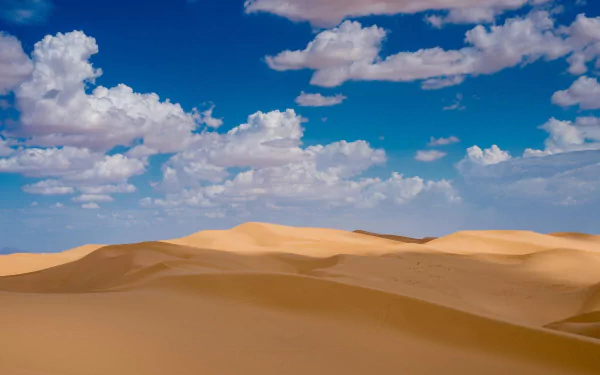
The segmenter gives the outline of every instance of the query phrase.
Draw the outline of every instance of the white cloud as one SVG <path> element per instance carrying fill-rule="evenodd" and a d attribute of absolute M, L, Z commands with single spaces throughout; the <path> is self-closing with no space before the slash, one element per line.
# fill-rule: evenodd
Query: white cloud
<path fill-rule="evenodd" d="M 467 155 L 463 161 L 468 162 L 472 164 L 483 166 L 495 164 L 503 162 L 510 159 L 511 157 L 509 153 L 500 149 L 497 145 L 492 145 L 492 147 L 483 150 L 477 146 L 473 146 L 467 149 Z"/>
<path fill-rule="evenodd" d="M 432 26 L 439 29 L 440 28 L 443 26 L 444 22 L 444 17 L 437 15 L 429 15 L 424 18 L 426 22 L 427 22 Z"/>
<path fill-rule="evenodd" d="M 33 202 L 29 205 L 33 207 L 38 206 L 38 202 L 36 201 Z"/>
<path fill-rule="evenodd" d="M 301 106 L 310 107 L 315 107 L 332 106 L 340 104 L 347 98 L 343 95 L 339 94 L 331 96 L 324 96 L 319 93 L 314 94 L 302 92 L 296 99 L 296 103 Z"/>
<path fill-rule="evenodd" d="M 66 186 L 61 182 L 57 180 L 44 180 L 33 184 L 23 186 L 23 191 L 24 191 L 30 194 L 49 195 L 64 195 L 73 194 L 76 190 L 70 186 Z"/>
<path fill-rule="evenodd" d="M 111 202 L 115 200 L 110 196 L 108 195 L 93 194 L 83 194 L 72 199 L 73 202 Z"/>
<path fill-rule="evenodd" d="M 14 136 L 28 138 L 27 144 L 46 147 L 59 146 L 70 146 L 105 151 L 117 146 L 128 146 L 141 141 L 143 145 L 157 153 L 177 152 L 185 148 L 191 141 L 193 132 L 198 126 L 198 120 L 201 116 L 195 111 L 187 114 L 179 104 L 163 101 L 155 94 L 138 94 L 122 83 L 112 88 L 96 86 L 89 95 L 84 89 L 103 73 L 100 69 L 95 69 L 89 61 L 90 57 L 99 51 L 95 39 L 77 31 L 64 34 L 59 33 L 55 36 L 47 36 L 35 45 L 32 57 L 34 68 L 31 77 L 15 89 L 16 108 L 21 112 L 20 127 L 11 130 Z"/>
<path fill-rule="evenodd" d="M 304 162 L 243 172 L 219 185 L 213 185 L 192 189 L 186 189 L 174 194 L 167 195 L 166 200 L 146 198 L 139 203 L 145 206 L 156 206 L 169 207 L 185 205 L 203 207 L 226 207 L 254 205 L 264 209 L 267 204 L 274 204 L 280 206 L 295 206 L 307 209 L 317 207 L 321 209 L 340 207 L 371 208 L 386 202 L 397 204 L 405 204 L 424 194 L 441 197 L 444 202 L 459 200 L 450 183 L 446 181 L 425 181 L 419 177 L 407 178 L 395 173 L 388 180 L 374 179 L 341 179 L 333 175 L 319 171 L 313 163 Z"/>
<path fill-rule="evenodd" d="M 432 147 L 436 146 L 440 146 L 452 144 L 460 142 L 460 139 L 455 136 L 451 136 L 447 138 L 441 137 L 438 139 L 431 137 L 428 146 Z"/>
<path fill-rule="evenodd" d="M 457 200 L 451 185 L 445 181 L 424 181 L 418 177 L 407 178 L 395 173 L 390 179 L 358 178 L 362 173 L 374 166 L 383 164 L 386 160 L 385 151 L 372 148 L 367 142 L 361 140 L 352 142 L 340 141 L 325 145 L 316 145 L 303 148 L 299 146 L 303 135 L 302 118 L 292 110 L 281 112 L 257 113 L 248 117 L 248 122 L 233 129 L 225 135 L 207 133 L 200 136 L 202 146 L 176 155 L 164 166 L 162 186 L 167 192 L 164 199 L 145 198 L 139 202 L 144 206 L 172 207 L 177 206 L 218 207 L 223 208 L 257 206 L 264 208 L 273 207 L 305 206 L 313 203 L 323 207 L 373 207 L 384 201 L 405 203 L 423 194 L 441 196 L 444 201 Z M 225 180 L 231 167 L 250 167 L 250 170 L 239 172 L 232 178 Z"/>
<path fill-rule="evenodd" d="M 94 203 L 88 203 L 81 205 L 81 208 L 86 209 L 98 209 L 101 207 L 98 204 Z"/>
<path fill-rule="evenodd" d="M 596 68 L 600 67 L 599 63 L 597 59 L 600 54 L 600 17 L 593 18 L 589 18 L 580 13 L 570 27 L 560 30 L 564 33 L 569 36 L 568 42 L 575 47 L 575 52 L 569 57 L 568 61 L 570 64 L 569 72 L 576 75 L 587 73 L 588 69 L 587 64 L 596 60 Z"/>
<path fill-rule="evenodd" d="M 490 2 L 482 2 L 476 6 L 451 9 L 443 15 L 432 15 L 425 18 L 431 25 L 437 28 L 441 28 L 445 24 L 468 24 L 493 23 L 497 17 L 508 10 L 514 10 L 520 8 L 526 4 L 534 7 L 542 5 L 552 4 L 553 0 L 530 0 L 528 1 L 519 1 L 498 3 Z M 562 6 L 555 6 L 549 11 L 553 14 L 557 14 L 562 12 Z"/>
<path fill-rule="evenodd" d="M 45 21 L 49 15 L 53 7 L 52 0 L 0 0 L 0 15 L 6 22 L 17 24 L 33 24 Z"/>
<path fill-rule="evenodd" d="M 431 78 L 424 80 L 421 84 L 421 88 L 424 90 L 436 90 L 448 87 L 459 85 L 463 83 L 466 77 L 462 75 L 454 75 L 454 76 L 439 78 Z"/>
<path fill-rule="evenodd" d="M 415 156 L 415 160 L 425 162 L 432 162 L 440 159 L 446 156 L 447 154 L 446 152 L 442 152 L 437 150 L 428 150 L 424 151 L 422 150 L 418 150 Z"/>
<path fill-rule="evenodd" d="M 553 206 L 572 206 L 596 203 L 600 203 L 600 151 L 581 151 L 531 158 L 514 158 L 500 163 L 485 165 L 473 165 L 467 169 L 460 169 L 464 180 L 463 184 L 458 188 L 462 195 L 468 196 L 471 201 L 498 207 L 515 206 L 522 210 L 524 205 L 540 204 L 547 209 Z"/>
<path fill-rule="evenodd" d="M 470 24 L 477 23 L 493 22 L 497 15 L 501 13 L 505 9 L 495 9 L 491 7 L 474 7 L 470 8 L 456 9 L 451 10 L 448 14 L 444 19 L 444 23 Z"/>
<path fill-rule="evenodd" d="M 194 186 L 201 181 L 219 182 L 228 176 L 227 168 L 236 167 L 257 168 L 282 165 L 305 158 L 307 152 L 298 147 L 304 130 L 301 125 L 304 120 L 291 109 L 285 112 L 275 111 L 267 113 L 258 112 L 248 117 L 247 123 L 237 126 L 225 134 L 211 133 L 206 132 L 199 135 L 189 149 L 173 156 L 163 167 L 163 178 L 162 187 L 168 190 L 176 190 L 184 186 Z"/>
<path fill-rule="evenodd" d="M 73 194 L 76 188 L 88 193 L 123 193 L 135 191 L 135 187 L 126 183 L 129 178 L 145 172 L 145 161 L 129 158 L 121 154 L 107 155 L 91 152 L 90 150 L 70 147 L 41 149 L 37 148 L 22 148 L 5 158 L 0 158 L 0 172 L 19 173 L 28 177 L 46 178 L 51 177 L 56 179 L 42 181 L 22 187 L 24 191 L 33 194 L 53 195 L 64 194 Z"/>
<path fill-rule="evenodd" d="M 4 95 L 29 77 L 33 69 L 33 65 L 28 56 L 24 53 L 20 41 L 14 37 L 6 34 L 0 31 L 0 95 Z"/>
<path fill-rule="evenodd" d="M 30 177 L 63 176 L 76 173 L 93 166 L 94 162 L 102 158 L 102 154 L 96 154 L 87 149 L 82 149 L 71 147 L 66 147 L 62 148 L 50 148 L 46 149 L 34 148 L 26 149 L 22 148 L 15 152 L 9 158 L 0 158 L 0 172 L 20 173 Z"/>
<path fill-rule="evenodd" d="M 99 184 L 122 183 L 130 177 L 144 172 L 145 166 L 142 161 L 129 158 L 121 154 L 109 155 L 104 155 L 92 152 L 88 149 L 82 149 L 70 147 L 41 149 L 37 148 L 20 149 L 7 158 L 0 158 L 0 172 L 20 173 L 29 177 L 60 177 L 67 181 L 76 181 L 82 184 Z"/>
<path fill-rule="evenodd" d="M 200 116 L 199 123 L 204 124 L 206 124 L 208 127 L 216 129 L 223 125 L 223 120 L 218 118 L 214 118 L 212 114 L 215 108 L 215 107 L 214 103 L 211 107 L 201 113 Z"/>
<path fill-rule="evenodd" d="M 315 70 L 310 83 L 317 86 L 336 87 L 349 80 L 370 81 L 374 80 L 403 82 L 423 80 L 423 88 L 434 89 L 460 83 L 465 77 L 494 73 L 504 69 L 534 62 L 541 59 L 554 60 L 563 57 L 572 57 L 579 53 L 586 53 L 586 61 L 593 61 L 600 53 L 600 47 L 595 47 L 600 41 L 600 18 L 591 19 L 580 14 L 570 27 L 556 27 L 550 13 L 543 11 L 535 11 L 523 18 L 519 17 L 507 19 L 503 25 L 487 27 L 479 25 L 467 32 L 465 38 L 466 46 L 457 50 L 447 50 L 437 47 L 410 52 L 403 52 L 380 58 L 381 45 L 386 36 L 386 31 L 376 26 L 364 28 L 357 22 L 346 21 L 334 29 L 321 32 L 304 50 L 284 51 L 274 56 L 267 56 L 267 62 L 271 68 L 279 71 L 307 69 Z M 570 60 L 571 67 L 575 62 Z"/>
<path fill-rule="evenodd" d="M 235 167 L 258 168 L 278 167 L 294 163 L 306 162 L 317 163 L 321 171 L 335 171 L 340 177 L 364 170 L 365 166 L 385 161 L 385 153 L 381 150 L 373 150 L 365 141 L 349 142 L 342 141 L 325 146 L 318 145 L 305 148 L 300 147 L 304 130 L 301 125 L 304 120 L 291 109 L 284 112 L 274 111 L 267 113 L 258 112 L 248 117 L 247 123 L 234 128 L 226 134 L 208 133 L 201 134 L 193 148 L 173 156 L 163 167 L 163 180 L 160 186 L 169 191 L 177 190 L 187 186 L 196 186 L 201 182 L 220 182 L 230 174 L 226 169 Z"/>
<path fill-rule="evenodd" d="M 387 34 L 384 29 L 374 26 L 363 28 L 359 22 L 346 21 L 336 28 L 319 33 L 307 46 L 303 51 L 285 51 L 273 56 L 266 56 L 267 63 L 274 70 L 297 70 L 306 68 L 319 71 L 320 70 L 336 69 L 341 66 L 346 66 L 355 63 L 363 63 L 367 64 L 377 58 L 383 41 Z"/>
<path fill-rule="evenodd" d="M 466 107 L 462 105 L 463 95 L 460 93 L 459 92 L 456 96 L 456 98 L 453 104 L 448 106 L 443 107 L 444 112 L 445 111 L 450 110 L 464 110 Z"/>
<path fill-rule="evenodd" d="M 540 129 L 544 130 L 550 135 L 545 141 L 545 150 L 540 150 L 526 149 L 524 153 L 524 157 L 530 157 L 550 155 L 576 151 L 595 150 L 600 150 L 600 118 L 594 117 L 578 117 L 575 122 L 567 121 L 561 121 L 553 118 L 541 126 Z"/>
<path fill-rule="evenodd" d="M 11 148 L 9 142 L 5 140 L 0 137 L 0 157 L 8 156 L 14 153 L 15 150 Z"/>
<path fill-rule="evenodd" d="M 361 140 L 353 142 L 340 141 L 323 146 L 312 146 L 306 149 L 310 154 L 310 161 L 314 160 L 317 170 L 322 171 L 327 174 L 341 178 L 349 178 L 360 174 L 374 165 L 379 165 L 386 162 L 386 154 L 382 149 L 376 150 L 372 149 L 366 141 Z"/>
<path fill-rule="evenodd" d="M 104 194 L 127 193 L 133 193 L 137 191 L 136 187 L 130 184 L 121 184 L 117 185 L 111 185 L 89 186 L 82 186 L 77 189 L 85 194 Z"/>
<path fill-rule="evenodd" d="M 463 13 L 452 16 L 456 19 L 460 18 L 466 22 L 468 19 L 475 20 L 481 20 L 484 15 L 489 17 L 488 12 L 499 13 L 508 10 L 517 9 L 529 3 L 529 0 L 460 0 L 456 1 L 440 0 L 380 0 L 376 2 L 368 0 L 246 0 L 245 5 L 246 13 L 267 12 L 288 18 L 293 21 L 308 21 L 317 26 L 331 27 L 336 25 L 346 18 L 359 17 L 371 15 L 391 15 L 404 13 L 409 14 L 430 10 L 447 10 Z"/>
<path fill-rule="evenodd" d="M 56 203 L 55 204 L 50 207 L 52 208 L 62 208 L 65 206 L 62 203 L 58 202 Z"/>
<path fill-rule="evenodd" d="M 582 76 L 575 81 L 567 90 L 558 91 L 553 94 L 552 98 L 552 102 L 557 105 L 564 107 L 578 105 L 582 109 L 587 110 L 600 108 L 600 84 L 596 78 L 591 78 L 584 76 Z"/>
<path fill-rule="evenodd" d="M 137 159 L 129 158 L 121 154 L 110 155 L 106 155 L 103 159 L 98 161 L 90 168 L 76 174 L 70 174 L 64 178 L 71 181 L 82 181 L 88 183 L 95 183 L 101 185 L 114 183 L 118 184 L 123 183 L 130 177 L 141 174 L 145 172 L 145 163 Z"/>

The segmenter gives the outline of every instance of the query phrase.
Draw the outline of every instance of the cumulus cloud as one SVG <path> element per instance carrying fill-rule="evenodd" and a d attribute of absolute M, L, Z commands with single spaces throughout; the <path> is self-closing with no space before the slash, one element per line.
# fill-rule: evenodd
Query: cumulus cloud
<path fill-rule="evenodd" d="M 161 185 L 167 193 L 164 199 L 147 198 L 141 201 L 141 205 L 165 207 L 183 206 L 212 207 L 236 207 L 261 204 L 266 207 L 298 205 L 303 206 L 312 202 L 327 207 L 373 207 L 384 201 L 406 202 L 425 193 L 443 197 L 444 201 L 458 200 L 450 183 L 445 181 L 425 181 L 417 177 L 407 178 L 395 173 L 388 180 L 358 177 L 365 171 L 386 161 L 384 150 L 373 149 L 367 142 L 361 140 L 352 142 L 340 141 L 325 145 L 315 145 L 304 148 L 300 147 L 304 130 L 301 125 L 303 119 L 292 110 L 256 114 L 249 116 L 248 121 L 223 135 L 208 133 L 201 136 L 203 146 L 175 155 L 164 167 Z M 229 169 L 234 167 L 247 167 L 252 169 L 240 172 L 228 179 Z"/>
<path fill-rule="evenodd" d="M 600 84 L 596 78 L 591 78 L 584 76 L 582 76 L 575 81 L 568 89 L 555 92 L 552 97 L 552 102 L 557 105 L 564 107 L 578 105 L 582 110 L 600 109 Z"/>
<path fill-rule="evenodd" d="M 437 150 L 428 150 L 424 151 L 422 150 L 418 150 L 415 156 L 415 160 L 425 162 L 432 162 L 440 159 L 446 156 L 447 154 L 446 152 L 442 152 Z"/>
<path fill-rule="evenodd" d="M 525 5 L 529 5 L 534 7 L 542 5 L 551 4 L 554 0 L 530 0 L 528 1 L 502 2 L 482 2 L 471 7 L 457 7 L 441 14 L 426 16 L 425 20 L 435 27 L 440 28 L 445 24 L 466 24 L 489 23 L 493 23 L 498 16 L 507 11 L 521 8 Z M 560 13 L 560 7 L 554 7 L 550 13 Z"/>
<path fill-rule="evenodd" d="M 9 142 L 1 138 L 0 139 L 0 157 L 8 156 L 12 154 L 15 151 L 12 147 L 11 149 Z"/>
<path fill-rule="evenodd" d="M 66 181 L 76 181 L 81 183 L 95 184 L 122 183 L 130 177 L 144 172 L 145 166 L 141 160 L 131 159 L 121 154 L 107 155 L 92 152 L 88 149 L 83 149 L 71 147 L 61 148 L 24 148 L 20 149 L 7 158 L 0 158 L 0 172 L 19 173 L 29 177 L 60 177 Z"/>
<path fill-rule="evenodd" d="M 82 149 L 71 147 L 65 147 L 63 148 L 50 148 L 46 149 L 36 148 L 32 148 L 28 149 L 22 148 L 15 152 L 9 157 L 0 159 L 0 172 L 19 173 L 29 177 L 39 177 L 72 175 L 93 166 L 94 163 L 102 158 L 102 154 L 96 154 L 87 149 Z"/>
<path fill-rule="evenodd" d="M 336 28 L 319 33 L 307 46 L 304 50 L 294 51 L 285 51 L 273 56 L 267 56 L 266 61 L 272 69 L 283 71 L 288 70 L 310 69 L 319 71 L 323 70 L 336 69 L 341 66 L 346 66 L 355 63 L 362 63 L 367 64 L 376 59 L 380 51 L 382 42 L 385 38 L 387 33 L 384 29 L 374 26 L 363 28 L 359 22 L 346 21 Z"/>
<path fill-rule="evenodd" d="M 191 189 L 186 189 L 174 194 L 167 195 L 166 199 L 145 199 L 141 203 L 145 205 L 169 207 L 185 205 L 203 207 L 227 206 L 231 207 L 254 204 L 264 208 L 267 204 L 282 206 L 290 206 L 330 208 L 340 207 L 371 208 L 387 202 L 395 204 L 405 204 L 423 194 L 441 197 L 445 203 L 459 200 L 451 184 L 446 181 L 425 181 L 418 177 L 407 178 L 395 172 L 388 180 L 377 179 L 361 179 L 355 180 L 343 179 L 318 171 L 314 164 L 310 163 L 301 164 L 291 164 L 281 167 L 273 167 L 239 173 L 236 177 L 221 184 Z"/>
<path fill-rule="evenodd" d="M 296 99 L 296 103 L 301 106 L 308 107 L 315 107 L 332 106 L 340 104 L 347 98 L 344 95 L 338 94 L 331 96 L 324 96 L 319 93 L 314 94 L 302 92 Z"/>
<path fill-rule="evenodd" d="M 123 183 L 133 176 L 141 174 L 145 172 L 145 163 L 141 160 L 130 158 L 121 154 L 110 155 L 106 155 L 103 159 L 98 161 L 90 168 L 84 170 L 80 173 L 76 174 L 70 174 L 64 177 L 66 180 L 103 185 L 104 184 L 119 183 Z"/>
<path fill-rule="evenodd" d="M 123 183 L 118 185 L 111 185 L 89 186 L 82 186 L 77 189 L 85 194 L 104 194 L 127 193 L 133 193 L 137 191 L 136 187 L 130 184 Z"/>
<path fill-rule="evenodd" d="M 347 81 L 393 81 L 398 82 L 421 81 L 424 88 L 432 89 L 444 87 L 462 82 L 466 76 L 475 76 L 483 74 L 492 74 L 504 69 L 534 62 L 541 59 L 552 60 L 567 56 L 573 73 L 573 64 L 581 64 L 581 59 L 574 61 L 576 54 L 585 54 L 584 63 L 597 59 L 600 51 L 596 47 L 600 41 L 600 18 L 588 18 L 580 14 L 570 27 L 557 27 L 550 13 L 545 11 L 535 11 L 524 17 L 508 18 L 503 25 L 486 27 L 479 25 L 467 32 L 465 38 L 466 47 L 455 50 L 447 50 L 437 47 L 410 52 L 402 52 L 385 57 L 380 56 L 382 42 L 386 39 L 387 31 L 375 25 L 363 28 L 359 22 L 346 21 L 336 28 L 319 33 L 303 50 L 288 50 L 267 58 L 267 62 L 271 68 L 279 71 L 309 69 L 315 71 L 311 79 L 311 84 L 326 87 L 336 87 Z"/>
<path fill-rule="evenodd" d="M 550 155 L 576 151 L 595 150 L 600 150 L 600 118 L 594 117 L 578 117 L 575 122 L 569 121 L 562 121 L 552 118 L 539 128 L 546 131 L 549 135 L 545 142 L 545 150 L 526 149 L 524 153 L 524 157 L 530 157 Z"/>
<path fill-rule="evenodd" d="M 23 186 L 23 191 L 31 194 L 48 195 L 66 195 L 73 194 L 76 190 L 70 186 L 66 186 L 61 182 L 57 180 L 44 180 L 36 183 Z"/>
<path fill-rule="evenodd" d="M 441 137 L 438 139 L 431 137 L 428 146 L 432 147 L 436 146 L 440 146 L 452 144 L 460 142 L 460 139 L 455 136 L 451 136 L 447 138 Z"/>
<path fill-rule="evenodd" d="M 473 146 L 467 149 L 467 154 L 463 162 L 476 165 L 483 166 L 497 164 L 505 161 L 511 159 L 510 154 L 506 151 L 501 150 L 497 145 L 492 145 L 490 148 L 482 150 L 479 146 Z"/>
<path fill-rule="evenodd" d="M 20 41 L 14 37 L 0 31 L 0 95 L 4 95 L 29 77 L 33 69 L 33 65 L 30 59 L 24 52 Z"/>
<path fill-rule="evenodd" d="M 135 143 L 141 143 L 154 153 L 176 152 L 185 148 L 191 141 L 192 133 L 198 126 L 199 118 L 215 126 L 215 119 L 200 116 L 197 111 L 185 112 L 179 104 L 163 101 L 155 94 L 141 94 L 122 83 L 112 88 L 96 86 L 89 95 L 85 89 L 101 76 L 102 71 L 93 67 L 88 59 L 99 51 L 95 39 L 79 31 L 48 36 L 35 45 L 32 55 L 33 71 L 30 77 L 15 88 L 15 104 L 21 115 L 19 126 L 10 130 L 9 134 L 27 139 L 27 144 L 45 147 L 70 146 L 101 151 L 109 150 L 116 146 L 130 146 Z"/>
<path fill-rule="evenodd" d="M 488 20 L 495 15 L 507 10 L 517 9 L 527 4 L 545 2 L 545 0 L 462 0 L 458 1 L 436 0 L 382 0 L 375 2 L 370 0 L 246 0 L 245 6 L 246 13 L 266 12 L 287 18 L 293 21 L 308 21 L 317 26 L 330 27 L 339 24 L 342 20 L 349 18 L 376 15 L 410 14 L 430 10 L 451 10 L 448 18 L 463 22 L 478 22 L 482 20 Z"/>
<path fill-rule="evenodd" d="M 218 118 L 214 118 L 213 116 L 213 112 L 215 108 L 215 107 L 214 103 L 211 107 L 204 111 L 199 115 L 199 123 L 204 124 L 209 127 L 212 128 L 216 129 L 223 125 L 223 120 Z"/>
<path fill-rule="evenodd" d="M 98 209 L 101 207 L 97 204 L 92 202 L 93 203 L 88 203 L 81 205 L 81 208 L 86 209 Z"/>
<path fill-rule="evenodd" d="M 599 203 L 600 191 L 600 151 L 578 151 L 533 158 L 513 158 L 500 163 L 484 165 L 473 165 L 467 169 L 461 169 L 461 173 L 464 180 L 458 190 L 463 194 L 469 196 L 471 201 L 487 204 L 502 205 L 514 205 L 518 206 L 536 204 L 547 207 L 556 206 L 566 206 Z"/>
<path fill-rule="evenodd" d="M 596 61 L 595 67 L 599 69 L 600 65 L 597 59 L 600 54 L 600 17 L 588 18 L 583 14 L 579 14 L 571 26 L 560 31 L 569 36 L 568 40 L 570 44 L 574 46 L 574 53 L 568 59 L 570 65 L 569 72 L 576 75 L 583 74 L 588 71 L 588 63 Z"/>
<path fill-rule="evenodd" d="M 225 134 L 213 133 L 203 133 L 199 135 L 189 149 L 175 155 L 163 166 L 163 179 L 161 186 L 169 190 L 178 189 L 184 186 L 193 186 L 202 181 L 219 182 L 228 176 L 227 168 L 238 167 L 258 168 L 281 165 L 302 159 L 306 152 L 299 147 L 303 133 L 302 122 L 305 121 L 292 110 L 285 112 L 275 111 L 267 113 L 258 112 L 248 117 L 247 123 L 237 126 Z"/>
<path fill-rule="evenodd" d="M 115 201 L 113 200 L 115 199 L 108 195 L 94 194 L 82 194 L 82 195 L 72 198 L 73 203 L 74 202 L 110 202 Z"/>

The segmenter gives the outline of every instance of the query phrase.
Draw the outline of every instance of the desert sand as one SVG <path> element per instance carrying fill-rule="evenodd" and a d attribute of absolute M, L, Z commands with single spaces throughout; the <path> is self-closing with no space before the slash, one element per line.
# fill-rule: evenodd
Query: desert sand
<path fill-rule="evenodd" d="M 0 374 L 15 375 L 316 374 L 533 374 L 600 374 L 600 237 L 575 233 L 542 234 L 522 231 L 465 231 L 437 239 L 411 239 L 406 237 L 310 228 L 295 228 L 251 222 L 227 231 L 204 231 L 182 238 L 159 242 L 104 246 L 92 245 L 58 254 L 0 256 Z"/>

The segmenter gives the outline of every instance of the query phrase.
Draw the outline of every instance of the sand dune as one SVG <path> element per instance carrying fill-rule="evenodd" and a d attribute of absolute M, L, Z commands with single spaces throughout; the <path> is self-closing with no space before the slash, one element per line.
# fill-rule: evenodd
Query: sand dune
<path fill-rule="evenodd" d="M 95 245 L 89 244 L 59 253 L 38 254 L 20 253 L 16 253 L 0 256 L 0 276 L 14 275 L 31 272 L 52 267 L 79 259 L 88 254 L 104 246 L 105 245 Z"/>
<path fill-rule="evenodd" d="M 397 249 L 400 244 L 396 242 L 381 238 L 371 238 L 360 234 L 339 230 L 315 228 L 297 228 L 278 225 L 259 223 L 246 223 L 232 229 L 224 231 L 203 231 L 183 238 L 171 240 L 164 242 L 201 248 L 250 254 L 261 254 L 273 252 L 280 253 L 290 253 L 316 257 L 324 257 L 342 254 L 365 255 L 380 255 Z"/>
<path fill-rule="evenodd" d="M 546 325 L 546 327 L 557 330 L 590 337 L 593 338 L 600 339 L 600 311 L 595 311 L 593 312 L 576 316 Z"/>
<path fill-rule="evenodd" d="M 0 257 L 0 269 L 13 275 L 0 277 L 0 319 L 4 324 L 0 338 L 0 374 L 78 375 L 83 374 L 131 375 L 188 374 L 443 374 L 600 374 L 600 244 L 584 237 L 508 231 L 464 232 L 420 244 L 328 229 L 292 228 L 252 222 L 228 231 L 206 231 L 176 240 L 89 248 L 56 255 L 45 267 L 31 255 L 33 267 L 17 266 L 10 256 Z"/>
<path fill-rule="evenodd" d="M 414 243 L 423 244 L 431 241 L 437 238 L 432 237 L 420 238 L 422 239 L 395 235 L 374 233 L 362 230 L 355 230 L 354 233 L 362 234 L 367 235 L 383 238 L 400 242 L 407 243 Z"/>

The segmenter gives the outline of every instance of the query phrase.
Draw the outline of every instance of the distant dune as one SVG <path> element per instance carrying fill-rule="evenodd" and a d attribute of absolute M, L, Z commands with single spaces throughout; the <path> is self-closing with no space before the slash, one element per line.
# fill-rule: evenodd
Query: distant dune
<path fill-rule="evenodd" d="M 595 236 L 508 231 L 467 231 L 436 239 L 412 239 L 404 237 L 311 228 L 295 228 L 252 222 L 227 231 L 205 231 L 175 240 L 111 246 L 91 245 L 62 253 L 0 256 L 0 281 L 0 320 L 3 324 L 0 340 L 0 374 L 39 375 L 290 374 L 432 374 L 500 375 L 600 374 L 600 245 Z"/>
<path fill-rule="evenodd" d="M 360 230 L 355 230 L 354 233 L 373 236 L 387 239 L 400 242 L 407 243 L 412 243 L 423 244 L 431 241 L 437 238 L 435 237 L 428 237 L 420 239 L 414 238 L 395 235 L 385 234 L 381 234 Z"/>
<path fill-rule="evenodd" d="M 0 276 L 14 275 L 32 272 L 52 267 L 79 259 L 105 245 L 85 245 L 59 253 L 12 253 L 7 255 L 3 255 L 0 259 Z"/>

